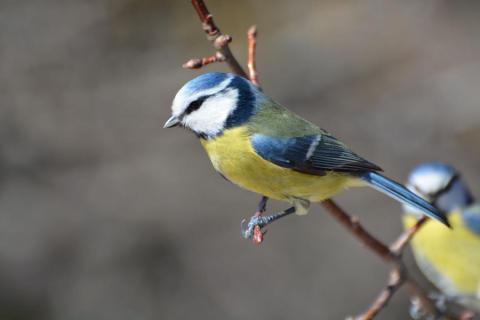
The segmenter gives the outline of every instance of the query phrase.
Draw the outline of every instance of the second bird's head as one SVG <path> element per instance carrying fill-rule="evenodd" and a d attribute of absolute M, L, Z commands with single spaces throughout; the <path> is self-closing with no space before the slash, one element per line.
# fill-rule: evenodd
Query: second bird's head
<path fill-rule="evenodd" d="M 187 82 L 178 92 L 173 100 L 172 109 L 172 115 L 163 127 L 168 128 L 180 125 L 192 130 L 197 136 L 205 138 L 212 138 L 222 133 L 226 129 L 244 124 L 256 111 L 258 103 L 264 96 L 251 82 L 241 77 L 227 73 L 212 72 L 201 75 Z"/>
<path fill-rule="evenodd" d="M 412 191 L 423 197 L 444 212 L 449 212 L 454 209 L 466 207 L 471 204 L 474 200 L 466 184 L 458 171 L 453 167 L 441 162 L 427 162 L 416 166 L 410 173 L 407 183 L 407 187 Z"/>

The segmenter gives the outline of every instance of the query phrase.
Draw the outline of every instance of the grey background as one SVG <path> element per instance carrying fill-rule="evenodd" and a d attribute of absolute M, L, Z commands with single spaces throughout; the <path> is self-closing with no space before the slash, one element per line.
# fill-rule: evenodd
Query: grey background
<path fill-rule="evenodd" d="M 239 237 L 240 219 L 251 216 L 259 197 L 224 181 L 215 173 L 194 135 L 182 130 L 162 130 L 175 92 L 188 80 L 201 72 L 228 69 L 219 64 L 194 72 L 180 68 L 187 59 L 213 53 L 189 1 L 138 0 L 68 1 L 2 1 L 0 7 L 0 319 L 293 319 L 340 319 L 365 309 L 386 282 L 388 269 L 317 206 L 305 217 L 290 217 L 272 226 L 264 244 L 258 248 Z M 418 161 L 438 159 L 451 162 L 463 170 L 477 195 L 479 190 L 480 89 L 480 3 L 476 1 L 391 0 L 342 1 L 206 1 L 209 6 L 222 30 L 233 36 L 232 49 L 243 63 L 246 51 L 245 32 L 252 23 L 259 25 L 258 68 L 264 90 L 278 101 L 335 134 L 363 156 L 383 167 L 389 176 L 401 181 Z M 399 204 L 374 191 L 357 188 L 335 197 L 343 206 L 360 217 L 369 230 L 388 242 L 401 232 Z M 408 299 L 402 290 L 378 319 L 407 319 Z M 271 211 L 283 208 L 285 204 L 273 203 Z"/>

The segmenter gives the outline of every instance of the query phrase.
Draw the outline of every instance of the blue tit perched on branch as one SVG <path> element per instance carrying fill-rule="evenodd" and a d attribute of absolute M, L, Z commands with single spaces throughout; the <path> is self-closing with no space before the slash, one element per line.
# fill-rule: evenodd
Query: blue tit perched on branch
<path fill-rule="evenodd" d="M 444 215 L 428 202 L 411 192 L 401 185 L 377 173 L 382 170 L 376 165 L 355 154 L 344 144 L 327 132 L 283 107 L 264 94 L 247 79 L 228 73 L 208 73 L 199 76 L 185 84 L 175 96 L 172 107 L 172 115 L 165 124 L 166 129 L 179 125 L 192 130 L 199 138 L 215 169 L 228 180 L 246 189 L 270 198 L 288 201 L 293 206 L 272 219 L 257 219 L 252 222 L 262 227 L 278 217 L 292 213 L 303 214 L 307 213 L 311 202 L 320 202 L 349 187 L 368 185 L 403 203 L 407 203 L 433 218 L 447 224 Z M 251 232 L 247 232 L 246 237 L 251 236 Z"/>
<path fill-rule="evenodd" d="M 434 204 L 441 210 L 448 212 L 447 217 L 452 229 L 448 229 L 434 221 L 427 221 L 412 239 L 411 244 L 415 259 L 419 267 L 428 279 L 449 298 L 480 313 L 480 204 L 475 204 L 468 188 L 457 170 L 451 166 L 438 162 L 430 162 L 419 165 L 412 170 L 408 180 L 408 188 L 417 193 Z M 403 219 L 406 229 L 415 223 L 419 213 L 417 209 L 404 205 L 405 214 Z"/>

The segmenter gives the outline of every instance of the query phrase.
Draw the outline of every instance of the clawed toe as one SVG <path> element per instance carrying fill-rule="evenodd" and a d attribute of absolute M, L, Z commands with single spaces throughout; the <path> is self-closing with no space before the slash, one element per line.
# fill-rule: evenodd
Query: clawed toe
<path fill-rule="evenodd" d="M 281 212 L 265 216 L 261 215 L 263 211 L 258 211 L 255 215 L 251 217 L 248 223 L 246 223 L 246 219 L 243 219 L 241 223 L 241 234 L 243 238 L 248 239 L 252 239 L 254 243 L 259 244 L 263 241 L 263 236 L 265 235 L 266 231 L 262 229 L 269 224 L 281 218 L 291 214 L 295 212 L 295 207 L 291 207 Z"/>
<path fill-rule="evenodd" d="M 257 215 L 251 217 L 248 223 L 246 223 L 246 219 L 241 220 L 241 234 L 243 238 L 248 239 L 253 239 L 256 234 L 258 234 L 259 233 L 254 231 L 258 227 L 259 231 L 270 222 L 266 219 L 265 218 Z M 265 235 L 266 231 L 261 231 L 261 235 Z M 256 239 L 257 243 L 259 239 Z"/>

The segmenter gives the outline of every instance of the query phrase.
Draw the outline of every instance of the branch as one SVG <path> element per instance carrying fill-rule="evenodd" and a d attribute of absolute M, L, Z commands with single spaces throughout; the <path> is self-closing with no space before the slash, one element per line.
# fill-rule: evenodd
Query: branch
<path fill-rule="evenodd" d="M 345 227 L 353 234 L 368 248 L 381 258 L 386 261 L 391 261 L 390 252 L 389 248 L 380 241 L 370 234 L 359 222 L 358 218 L 355 217 L 348 214 L 330 198 L 321 202 L 321 205 L 339 222 Z"/>
<path fill-rule="evenodd" d="M 440 314 L 436 307 L 417 283 L 409 275 L 403 262 L 402 257 L 403 250 L 408 242 L 413 236 L 428 219 L 424 217 L 418 220 L 416 224 L 402 233 L 393 244 L 389 247 L 368 232 L 359 222 L 357 218 L 348 214 L 331 199 L 327 199 L 320 204 L 338 221 L 345 227 L 363 244 L 384 261 L 392 265 L 392 269 L 390 273 L 388 285 L 384 288 L 376 299 L 366 311 L 353 319 L 358 320 L 367 320 L 372 319 L 384 308 L 385 308 L 396 291 L 405 283 L 409 289 L 410 295 L 418 297 L 424 310 L 430 314 L 435 315 Z"/>
<path fill-rule="evenodd" d="M 217 62 L 221 62 L 225 61 L 225 57 L 218 52 L 215 52 L 217 53 L 213 55 L 208 57 L 198 58 L 193 58 L 188 61 L 182 65 L 183 68 L 192 69 L 198 69 L 209 64 Z"/>
<path fill-rule="evenodd" d="M 384 261 L 392 265 L 387 286 L 381 292 L 369 308 L 362 314 L 353 319 L 358 320 L 366 320 L 373 319 L 382 309 L 386 307 L 392 297 L 401 286 L 405 284 L 411 296 L 418 298 L 423 308 L 427 313 L 436 317 L 439 313 L 436 307 L 417 283 L 409 276 L 402 259 L 402 254 L 405 247 L 414 235 L 428 219 L 423 217 L 411 228 L 403 232 L 389 247 L 368 232 L 360 223 L 357 218 L 348 214 L 331 199 L 327 199 L 320 204 L 338 221 L 346 228 L 364 245 Z M 191 59 L 182 66 L 185 68 L 196 69 L 215 62 L 226 62 L 233 73 L 248 79 L 260 89 L 255 61 L 257 29 L 254 25 L 247 32 L 248 46 L 248 59 L 247 63 L 249 76 L 244 70 L 233 55 L 228 44 L 233 40 L 230 36 L 222 34 L 214 21 L 203 0 L 192 0 L 193 5 L 202 23 L 203 29 L 217 51 L 215 55 L 199 59 Z M 261 231 L 259 227 L 255 234 L 261 243 Z"/>
<path fill-rule="evenodd" d="M 362 314 L 352 319 L 357 320 L 361 320 L 372 319 L 384 308 L 385 308 L 395 293 L 400 287 L 404 282 L 404 276 L 398 269 L 394 269 L 390 272 L 388 284 L 381 292 L 376 299 L 367 310 Z"/>
<path fill-rule="evenodd" d="M 391 251 L 396 253 L 397 254 L 401 254 L 406 246 L 412 238 L 419 230 L 428 220 L 427 216 L 422 216 L 413 226 L 406 230 L 390 245 L 390 249 Z"/>
<path fill-rule="evenodd" d="M 203 29 L 207 35 L 208 40 L 210 40 L 217 51 L 216 55 L 222 58 L 214 61 L 224 61 L 231 68 L 232 72 L 245 78 L 249 77 L 233 55 L 228 45 L 232 40 L 231 36 L 222 34 L 220 30 L 216 25 L 213 19 L 213 17 L 208 10 L 203 0 L 192 0 L 192 3 L 202 23 Z M 198 59 L 194 61 L 200 63 L 190 63 L 193 59 L 184 64 L 184 67 L 189 68 L 193 64 L 197 69 L 205 65 L 201 63 L 204 59 Z"/>
<path fill-rule="evenodd" d="M 251 26 L 247 33 L 248 45 L 248 58 L 247 65 L 249 73 L 249 78 L 253 84 L 257 86 L 258 87 L 260 87 L 258 79 L 258 76 L 256 68 L 256 58 L 255 60 L 256 52 L 256 45 L 257 29 L 255 25 L 254 25 L 252 26 Z"/>
<path fill-rule="evenodd" d="M 199 1 L 192 0 L 192 4 L 194 7 L 202 23 L 203 28 L 207 35 L 211 37 L 215 36 L 220 33 L 220 31 L 215 24 L 213 20 L 213 17 L 208 10 L 203 0 L 199 0 Z"/>
<path fill-rule="evenodd" d="M 411 298 L 417 298 L 423 311 L 437 319 L 441 313 L 436 306 L 417 282 L 410 277 L 402 260 L 398 260 L 394 265 L 391 271 L 390 271 L 388 284 L 381 292 L 367 310 L 353 319 L 358 320 L 369 320 L 374 318 L 380 311 L 386 307 L 396 291 L 403 285 L 405 285 Z M 441 319 L 447 320 L 451 318 L 445 317 Z"/>

